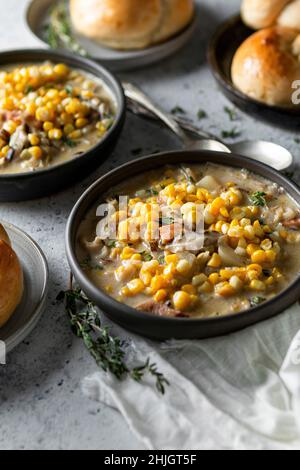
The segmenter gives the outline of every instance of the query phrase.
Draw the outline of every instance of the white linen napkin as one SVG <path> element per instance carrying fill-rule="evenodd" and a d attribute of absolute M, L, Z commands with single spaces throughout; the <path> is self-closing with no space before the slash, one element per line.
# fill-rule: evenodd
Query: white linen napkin
<path fill-rule="evenodd" d="M 147 341 L 135 336 L 133 342 L 136 354 L 135 360 L 143 362 L 148 355 L 168 379 L 170 384 L 164 397 L 157 392 L 150 377 L 140 384 L 130 380 L 119 382 L 109 375 L 98 371 L 83 380 L 83 391 L 88 397 L 102 402 L 120 411 L 134 434 L 149 449 L 165 450 L 238 449 L 300 449 L 300 308 L 298 304 L 277 317 L 244 330 L 224 337 L 207 340 L 183 341 L 172 341 L 161 344 Z"/>

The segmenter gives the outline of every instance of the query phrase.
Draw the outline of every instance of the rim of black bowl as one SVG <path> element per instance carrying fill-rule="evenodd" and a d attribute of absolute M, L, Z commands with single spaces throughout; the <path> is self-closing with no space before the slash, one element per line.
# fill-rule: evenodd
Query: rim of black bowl
<path fill-rule="evenodd" d="M 227 153 L 211 151 L 172 151 L 149 155 L 129 162 L 105 174 L 96 181 L 84 192 L 75 205 L 71 212 L 67 222 L 65 237 L 66 252 L 68 261 L 72 272 L 75 278 L 79 283 L 84 292 L 94 298 L 100 297 L 104 312 L 112 307 L 116 309 L 124 315 L 124 321 L 128 316 L 137 320 L 150 320 L 159 324 L 175 324 L 182 325 L 183 323 L 194 324 L 219 324 L 229 323 L 235 318 L 244 319 L 259 313 L 275 304 L 280 300 L 285 299 L 286 304 L 282 311 L 291 306 L 295 300 L 289 301 L 290 293 L 294 293 L 296 290 L 300 291 L 300 275 L 285 289 L 273 298 L 255 307 L 241 312 L 218 317 L 208 318 L 173 318 L 156 316 L 140 311 L 118 301 L 111 297 L 93 283 L 84 272 L 77 259 L 75 248 L 77 233 L 74 233 L 73 229 L 76 222 L 77 214 L 88 196 L 95 191 L 105 180 L 121 173 L 132 166 L 142 166 L 144 162 L 155 161 L 159 161 L 158 166 L 151 169 L 156 169 L 172 163 L 173 162 L 160 162 L 160 159 L 177 156 L 185 154 L 192 157 L 190 163 L 197 163 L 195 156 L 203 155 L 203 160 L 199 160 L 198 164 L 213 163 L 243 169 L 243 162 L 255 167 L 255 169 L 250 169 L 254 174 L 257 169 L 257 174 L 271 180 L 269 176 L 265 176 L 266 172 L 276 177 L 278 184 L 282 186 L 293 200 L 295 199 L 291 194 L 293 191 L 298 194 L 300 202 L 300 188 L 293 182 L 288 179 L 282 174 L 273 168 L 262 163 L 236 154 L 231 154 L 229 159 Z M 93 201 L 89 202 L 89 206 L 85 213 L 91 208 L 96 199 L 93 194 Z M 132 177 L 138 174 L 142 174 L 143 170 L 132 171 Z M 99 191 L 99 200 L 107 190 L 103 192 Z M 223 158 L 222 164 L 215 160 Z M 144 171 L 151 170 L 146 165 Z M 121 183 L 121 176 L 118 184 Z M 182 162 L 186 163 L 188 161 L 184 160 Z M 174 165 L 180 163 L 176 161 Z M 272 316 L 269 315 L 266 319 Z"/>
<path fill-rule="evenodd" d="M 53 173 L 59 168 L 67 166 L 80 159 L 84 159 L 89 156 L 90 152 L 94 151 L 100 146 L 118 129 L 121 124 L 126 111 L 126 101 L 123 89 L 121 83 L 117 77 L 107 69 L 95 61 L 67 52 L 57 51 L 49 49 L 40 49 L 22 49 L 0 52 L 0 68 L 6 65 L 20 64 L 30 63 L 34 62 L 36 56 L 36 63 L 42 63 L 48 60 L 55 62 L 63 62 L 72 68 L 77 68 L 89 73 L 99 79 L 102 79 L 111 92 L 116 103 L 116 111 L 115 120 L 112 126 L 107 132 L 96 144 L 89 148 L 81 154 L 71 159 L 61 163 L 52 165 L 46 168 L 40 170 L 7 174 L 0 174 L 0 184 L 2 180 L 21 180 L 29 176 Z"/>
<path fill-rule="evenodd" d="M 207 48 L 207 59 L 212 71 L 213 75 L 217 82 L 221 84 L 228 92 L 234 95 L 239 99 L 256 106 L 261 109 L 267 109 L 271 111 L 283 114 L 287 114 L 293 116 L 300 116 L 300 108 L 295 109 L 291 107 L 287 107 L 275 105 L 271 105 L 257 100 L 247 95 L 236 88 L 231 79 L 229 80 L 223 72 L 216 57 L 216 52 L 218 44 L 223 33 L 238 22 L 242 22 L 241 14 L 238 14 L 231 17 L 220 25 L 212 35 Z M 253 30 L 253 34 L 258 31 Z"/>

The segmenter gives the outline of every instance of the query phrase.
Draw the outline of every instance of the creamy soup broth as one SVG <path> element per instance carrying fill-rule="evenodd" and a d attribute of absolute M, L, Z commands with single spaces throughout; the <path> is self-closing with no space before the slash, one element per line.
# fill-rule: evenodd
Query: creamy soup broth
<path fill-rule="evenodd" d="M 237 313 L 256 306 L 274 297 L 297 278 L 300 268 L 300 213 L 296 204 L 283 189 L 259 176 L 244 170 L 208 164 L 165 168 L 142 175 L 114 188 L 105 198 L 113 202 L 118 210 L 115 198 L 119 195 L 129 195 L 129 215 L 118 214 L 118 236 L 116 240 L 102 240 L 96 237 L 96 226 L 100 219 L 95 216 L 96 206 L 91 209 L 82 222 L 78 235 L 77 254 L 83 268 L 87 275 L 95 285 L 120 302 L 156 315 L 180 317 L 213 317 Z M 181 246 L 172 237 L 172 232 L 164 239 L 166 225 L 174 225 L 175 220 L 160 220 L 160 239 L 154 241 L 146 234 L 146 239 L 130 239 L 123 234 L 124 224 L 132 218 L 145 218 L 147 231 L 147 206 L 171 207 L 176 200 L 179 204 L 181 213 L 193 223 L 193 204 L 201 204 L 204 209 L 205 243 L 203 249 L 193 245 L 191 250 Z"/>

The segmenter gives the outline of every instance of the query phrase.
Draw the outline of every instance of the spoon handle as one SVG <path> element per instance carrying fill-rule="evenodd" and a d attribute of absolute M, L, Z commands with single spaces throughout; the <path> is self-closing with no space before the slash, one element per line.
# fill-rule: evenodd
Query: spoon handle
<path fill-rule="evenodd" d="M 150 99 L 144 92 L 134 85 L 127 82 L 122 83 L 126 97 L 142 106 L 156 116 L 159 120 L 164 122 L 167 127 L 172 130 L 174 134 L 178 137 L 187 148 L 191 145 L 193 141 L 177 122 L 173 118 L 169 113 L 167 113 Z"/>

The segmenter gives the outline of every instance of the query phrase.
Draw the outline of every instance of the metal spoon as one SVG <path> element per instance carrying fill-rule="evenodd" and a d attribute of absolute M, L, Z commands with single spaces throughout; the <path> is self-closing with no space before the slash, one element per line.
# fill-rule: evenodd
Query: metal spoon
<path fill-rule="evenodd" d="M 182 126 L 168 113 L 163 110 L 148 97 L 144 92 L 134 85 L 127 82 L 122 82 L 126 97 L 153 114 L 169 128 L 181 141 L 186 149 L 191 150 L 211 150 L 229 153 L 235 153 L 240 154 L 264 163 L 280 171 L 289 168 L 293 162 L 293 158 L 290 152 L 282 146 L 270 142 L 258 140 L 256 141 L 243 141 L 231 144 L 224 143 L 213 135 L 203 131 L 197 130 L 197 140 L 191 138 L 189 134 L 183 130 Z"/>

